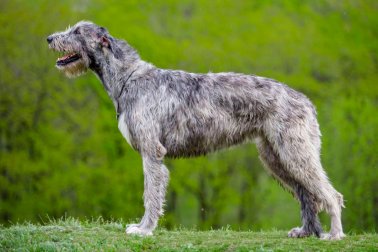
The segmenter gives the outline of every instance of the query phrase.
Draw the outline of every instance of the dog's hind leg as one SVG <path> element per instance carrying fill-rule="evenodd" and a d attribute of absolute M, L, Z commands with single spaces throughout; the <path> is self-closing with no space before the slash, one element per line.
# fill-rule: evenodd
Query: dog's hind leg
<path fill-rule="evenodd" d="M 304 237 L 309 236 L 313 234 L 319 237 L 322 232 L 322 228 L 318 216 L 318 211 L 316 203 L 313 196 L 285 170 L 285 168 L 277 154 L 275 152 L 273 148 L 266 139 L 260 138 L 256 140 L 257 147 L 259 151 L 260 158 L 266 168 L 278 182 L 296 196 L 296 198 L 300 201 L 301 207 L 301 217 L 303 225 L 301 228 L 295 228 L 290 231 L 289 234 L 290 237 Z"/>
<path fill-rule="evenodd" d="M 303 124 L 287 126 L 283 132 L 273 132 L 267 137 L 267 141 L 271 144 L 271 149 L 276 153 L 285 172 L 286 176 L 295 182 L 293 188 L 302 205 L 302 216 L 304 219 L 304 227 L 293 229 L 288 235 L 292 237 L 300 237 L 307 232 L 306 227 L 310 227 L 306 223 L 318 223 L 313 221 L 314 212 L 316 213 L 324 209 L 331 217 L 331 230 L 329 234 L 321 236 L 327 239 L 332 239 L 336 240 L 344 237 L 341 221 L 341 208 L 343 205 L 342 195 L 335 190 L 329 181 L 322 167 L 320 160 L 320 144 L 319 133 L 316 126 L 310 130 Z M 318 232 L 313 233 L 318 234 Z"/>

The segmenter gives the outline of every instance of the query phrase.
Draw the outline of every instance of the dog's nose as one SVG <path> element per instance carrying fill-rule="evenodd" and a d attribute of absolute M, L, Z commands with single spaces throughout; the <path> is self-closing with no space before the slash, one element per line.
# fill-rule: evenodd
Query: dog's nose
<path fill-rule="evenodd" d="M 52 36 L 48 36 L 47 38 L 47 42 L 50 43 L 54 40 L 53 39 Z"/>

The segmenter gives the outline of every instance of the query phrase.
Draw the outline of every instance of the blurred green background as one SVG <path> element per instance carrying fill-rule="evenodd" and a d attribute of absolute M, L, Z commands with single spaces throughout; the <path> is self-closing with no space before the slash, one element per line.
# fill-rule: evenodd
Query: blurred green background
<path fill-rule="evenodd" d="M 142 58 L 162 68 L 181 69 L 194 72 L 213 72 L 230 71 L 248 73 L 274 78 L 306 94 L 317 106 L 323 139 L 322 161 L 334 186 L 344 195 L 346 202 L 343 218 L 345 231 L 375 230 L 378 221 L 378 0 L 350 1 L 329 0 L 199 1 L 103 1 L 97 0 L 35 1 L 0 0 L 0 223 L 7 225 L 19 221 L 42 222 L 48 217 L 72 216 L 80 218 L 98 217 L 130 219 L 143 216 L 143 178 L 140 156 L 131 149 L 118 131 L 114 108 L 101 84 L 92 73 L 73 80 L 66 79 L 54 66 L 57 54 L 47 49 L 46 36 L 80 20 L 90 20 L 107 28 L 113 36 L 125 39 L 140 52 Z M 160 224 L 170 229 L 176 226 L 195 227 L 200 229 L 217 228 L 228 225 L 235 229 L 254 230 L 277 228 L 287 229 L 300 224 L 299 204 L 270 177 L 260 164 L 255 146 L 251 144 L 237 147 L 201 158 L 166 161 L 172 175 L 167 196 L 166 214 Z M 322 214 L 323 221 L 328 219 Z"/>

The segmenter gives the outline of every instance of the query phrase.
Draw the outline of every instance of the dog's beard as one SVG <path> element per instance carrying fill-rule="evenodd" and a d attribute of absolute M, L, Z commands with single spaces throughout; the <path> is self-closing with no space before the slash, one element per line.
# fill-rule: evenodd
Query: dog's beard
<path fill-rule="evenodd" d="M 88 68 L 83 58 L 80 59 L 63 66 L 57 65 L 57 68 L 61 71 L 69 78 L 74 78 L 79 76 L 83 74 L 87 71 Z"/>

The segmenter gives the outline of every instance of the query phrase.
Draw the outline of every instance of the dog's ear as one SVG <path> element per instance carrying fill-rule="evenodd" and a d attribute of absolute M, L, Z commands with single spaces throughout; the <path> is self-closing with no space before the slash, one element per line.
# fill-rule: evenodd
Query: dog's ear
<path fill-rule="evenodd" d="M 100 27 L 98 28 L 100 33 L 104 34 L 108 34 L 108 33 L 107 29 L 103 27 Z"/>
<path fill-rule="evenodd" d="M 108 32 L 106 28 L 102 27 L 98 27 L 97 32 L 97 36 L 99 39 L 101 46 L 106 48 L 110 48 L 110 39 L 108 37 Z"/>
<path fill-rule="evenodd" d="M 100 39 L 100 43 L 102 46 L 103 47 L 110 48 L 110 42 L 108 38 L 106 37 L 108 36 L 101 36 Z"/>

